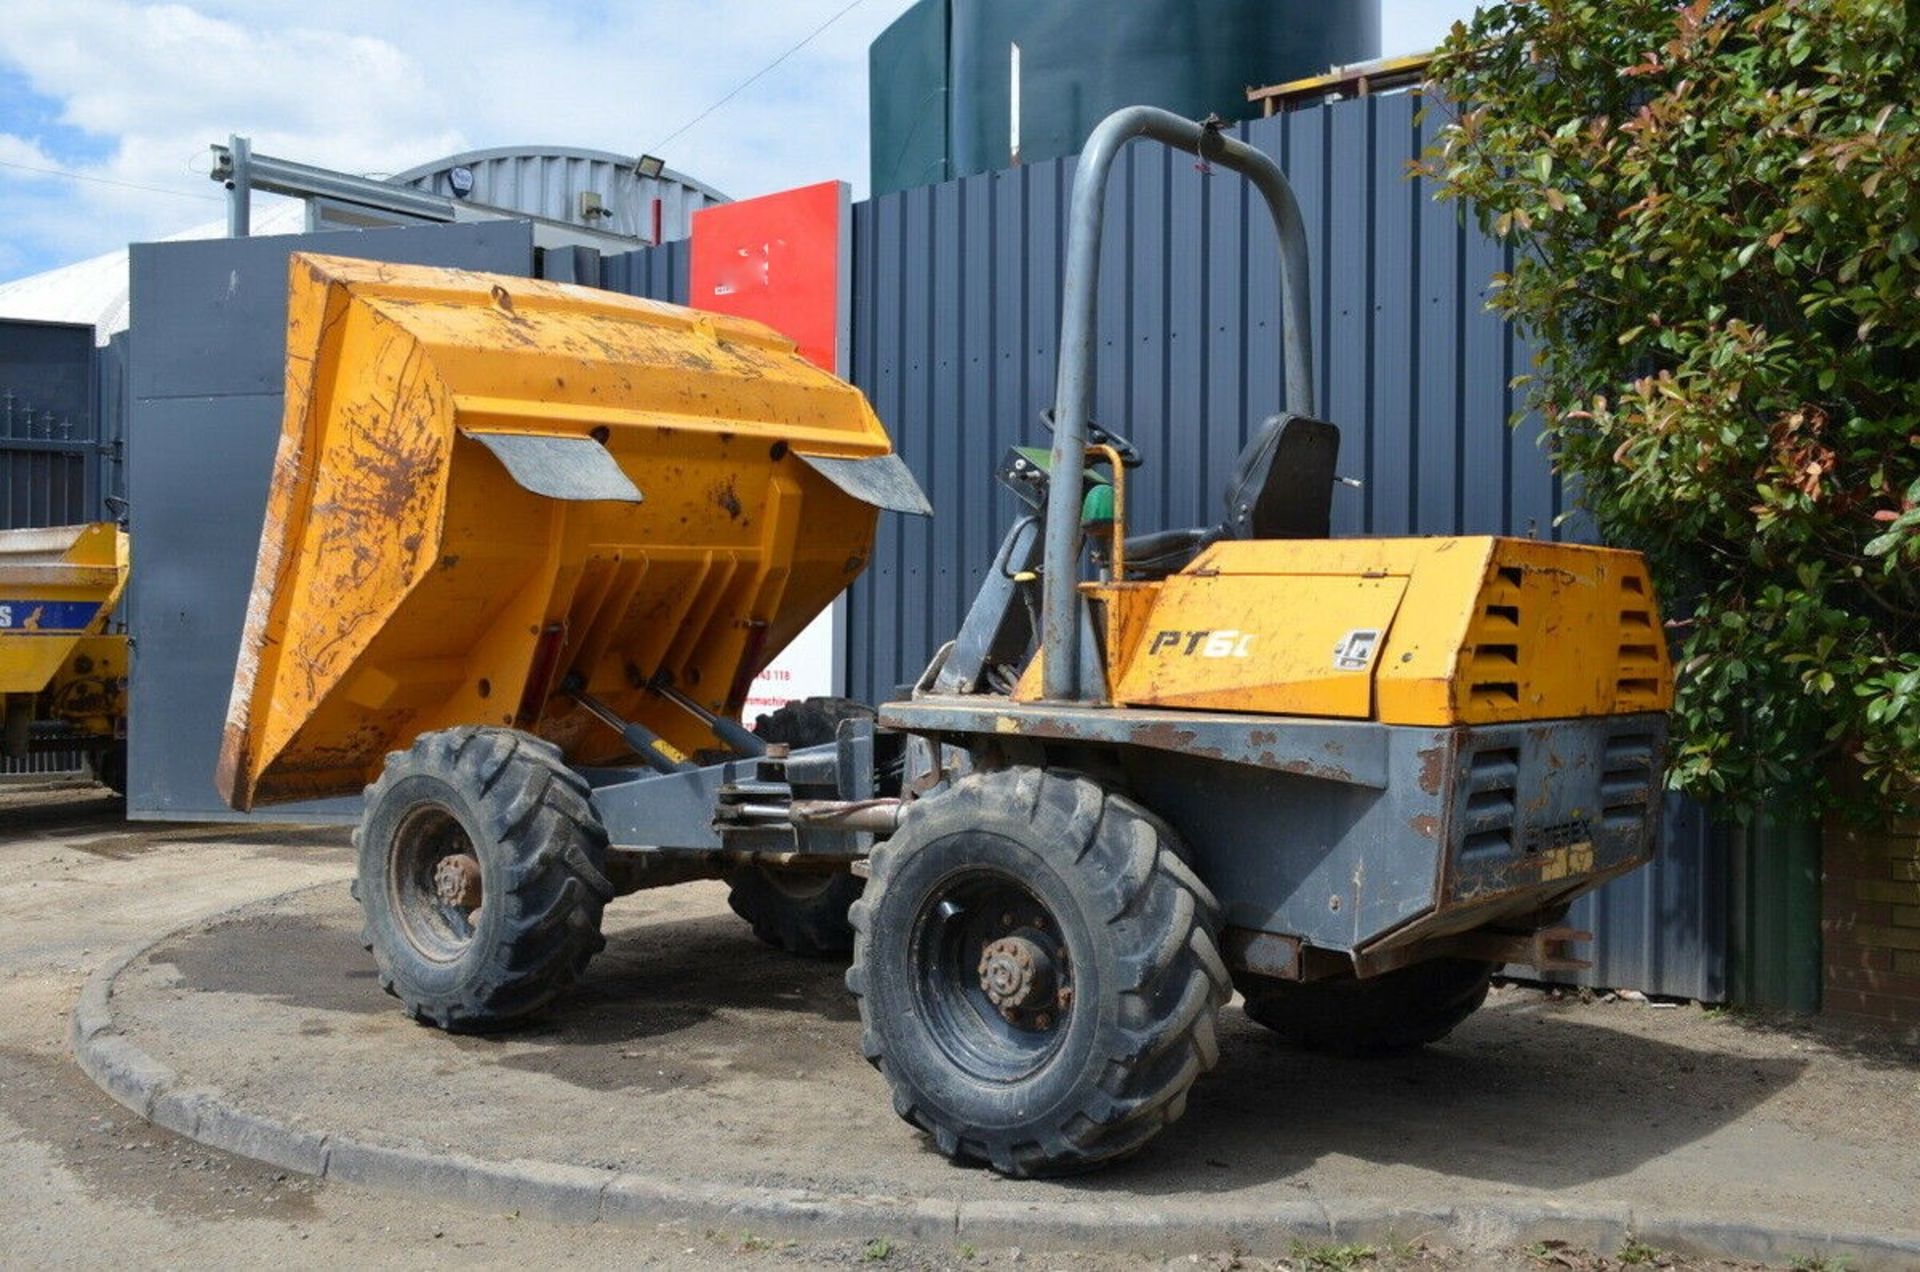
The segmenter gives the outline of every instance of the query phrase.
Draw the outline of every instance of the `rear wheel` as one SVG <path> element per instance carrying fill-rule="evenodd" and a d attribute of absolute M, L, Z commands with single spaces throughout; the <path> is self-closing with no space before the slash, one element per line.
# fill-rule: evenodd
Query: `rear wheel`
<path fill-rule="evenodd" d="M 848 918 L 849 909 L 862 893 L 863 881 L 844 869 L 830 872 L 803 872 L 782 868 L 751 865 L 730 876 L 729 904 L 736 914 L 747 921 L 760 941 L 792 954 L 815 958 L 843 957 L 852 947 L 854 934 Z"/>
<path fill-rule="evenodd" d="M 763 942 L 799 956 L 822 958 L 844 957 L 852 947 L 854 934 L 848 920 L 848 909 L 861 894 L 864 882 L 847 871 L 800 871 L 755 865 L 731 875 L 729 904 Z M 790 702 L 773 713 L 757 717 L 754 733 L 765 741 L 799 748 L 834 742 L 841 721 L 873 718 L 873 709 L 848 699 L 817 697 Z"/>
<path fill-rule="evenodd" d="M 867 893 L 853 909 L 856 942 L 847 984 L 860 1003 L 863 1051 L 890 1083 L 896 1112 L 923 1130 L 952 1159 L 984 1162 L 1006 1175 L 1058 1174 L 1088 1169 L 1133 1152 L 1181 1115 L 1191 1083 L 1216 1061 L 1215 1020 L 1230 985 L 1215 945 L 1216 902 L 1185 864 L 1170 828 L 1138 805 L 1083 777 L 1033 767 L 970 775 L 946 792 L 914 804 L 901 831 L 875 848 Z"/>
<path fill-rule="evenodd" d="M 1362 980 L 1346 976 L 1302 983 L 1250 978 L 1242 984 L 1247 1016 L 1289 1042 L 1306 1049 L 1345 1055 L 1380 1055 L 1408 1051 L 1442 1039 L 1482 1005 L 1487 996 L 1494 965 L 1477 959 L 1433 959 Z"/>
<path fill-rule="evenodd" d="M 536 1012 L 574 982 L 604 942 L 599 929 L 604 905 L 615 893 L 604 872 L 608 838 L 591 809 L 586 782 L 565 765 L 557 746 L 506 728 L 459 728 L 422 735 L 409 750 L 390 755 L 378 781 L 369 787 L 355 839 L 359 869 L 354 891 L 366 915 L 363 943 L 374 953 L 382 985 L 417 1019 L 451 1031 L 470 1032 L 506 1027 Z"/>

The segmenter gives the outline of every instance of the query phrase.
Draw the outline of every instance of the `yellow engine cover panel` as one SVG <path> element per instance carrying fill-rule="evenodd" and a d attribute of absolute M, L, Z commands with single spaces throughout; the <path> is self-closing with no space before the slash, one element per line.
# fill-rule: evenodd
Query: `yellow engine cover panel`
<path fill-rule="evenodd" d="M 1669 709 L 1672 703 L 1672 673 L 1665 639 L 1644 561 L 1636 552 L 1504 538 L 1493 540 L 1488 564 L 1467 616 L 1450 691 L 1453 720 L 1470 723 L 1616 714 Z M 1416 715 L 1436 708 L 1416 691 L 1390 708 Z M 1394 675 L 1391 650 L 1382 671 L 1382 710 L 1389 709 L 1387 683 Z"/>
<path fill-rule="evenodd" d="M 1127 705 L 1188 707 L 1373 720 L 1392 724 L 1445 725 L 1621 714 L 1670 708 L 1673 676 L 1647 570 L 1638 554 L 1621 550 L 1493 537 L 1221 542 L 1162 583 L 1091 589 L 1109 603 L 1108 669 L 1114 700 Z"/>
<path fill-rule="evenodd" d="M 1375 646 L 1390 626 L 1406 589 L 1406 577 L 1353 578 L 1322 575 L 1222 575 L 1214 577 L 1176 575 L 1166 580 L 1116 688 L 1116 700 L 1129 704 L 1367 718 L 1372 714 L 1372 657 L 1338 656 L 1336 651 L 1349 644 Z"/>

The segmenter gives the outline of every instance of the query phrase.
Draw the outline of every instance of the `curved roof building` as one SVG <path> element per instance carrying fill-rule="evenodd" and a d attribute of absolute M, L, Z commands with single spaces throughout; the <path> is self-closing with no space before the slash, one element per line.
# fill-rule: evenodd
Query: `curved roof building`
<path fill-rule="evenodd" d="M 657 243 L 687 237 L 694 210 L 730 200 L 707 184 L 662 166 L 648 175 L 645 160 L 593 149 L 559 146 L 527 146 L 482 149 L 449 156 L 396 174 L 388 180 L 467 204 L 520 213 L 593 230 Z"/>

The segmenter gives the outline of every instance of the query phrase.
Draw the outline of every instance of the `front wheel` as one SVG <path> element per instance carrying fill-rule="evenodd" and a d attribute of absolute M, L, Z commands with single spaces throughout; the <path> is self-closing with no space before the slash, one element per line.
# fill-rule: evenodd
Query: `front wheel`
<path fill-rule="evenodd" d="M 589 803 L 587 786 L 551 743 L 508 729 L 463 727 L 422 735 L 409 750 L 390 755 L 379 779 L 367 789 L 364 811 L 354 836 L 359 868 L 354 890 L 366 916 L 362 942 L 375 956 L 382 987 L 399 998 L 413 1018 L 458 1033 L 502 1028 L 536 1012 L 574 982 L 604 942 L 600 929 L 603 906 L 615 893 L 604 872 L 608 840 Z"/>
<path fill-rule="evenodd" d="M 863 1051 L 890 1083 L 896 1112 L 929 1134 L 941 1153 L 1020 1177 L 1087 1170 L 1135 1151 L 1182 1114 L 1191 1083 L 1216 1062 L 1215 1020 L 1230 983 L 1216 946 L 1217 903 L 1185 864 L 1171 830 L 1140 806 L 1084 777 L 1032 767 L 972 775 L 912 808 L 901 831 L 875 848 L 867 891 L 851 912 L 857 938 L 847 984 L 860 1003 Z"/>

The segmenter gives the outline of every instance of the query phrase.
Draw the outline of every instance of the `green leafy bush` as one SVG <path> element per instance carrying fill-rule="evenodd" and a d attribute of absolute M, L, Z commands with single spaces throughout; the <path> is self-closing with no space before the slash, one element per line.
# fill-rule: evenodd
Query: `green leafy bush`
<path fill-rule="evenodd" d="M 1512 273 L 1496 279 L 1495 308 L 1530 330 L 1542 348 L 1529 387 L 1557 461 L 1609 537 L 1649 553 L 1672 624 L 1679 678 L 1672 782 L 1744 813 L 1781 798 L 1813 811 L 1834 797 L 1824 778 L 1839 758 L 1854 760 L 1885 808 L 1920 780 L 1920 53 L 1897 0 L 1694 0 L 1542 0 L 1486 5 L 1452 32 L 1434 66 L 1440 101 L 1456 103 L 1424 168 L 1518 251 Z"/>

